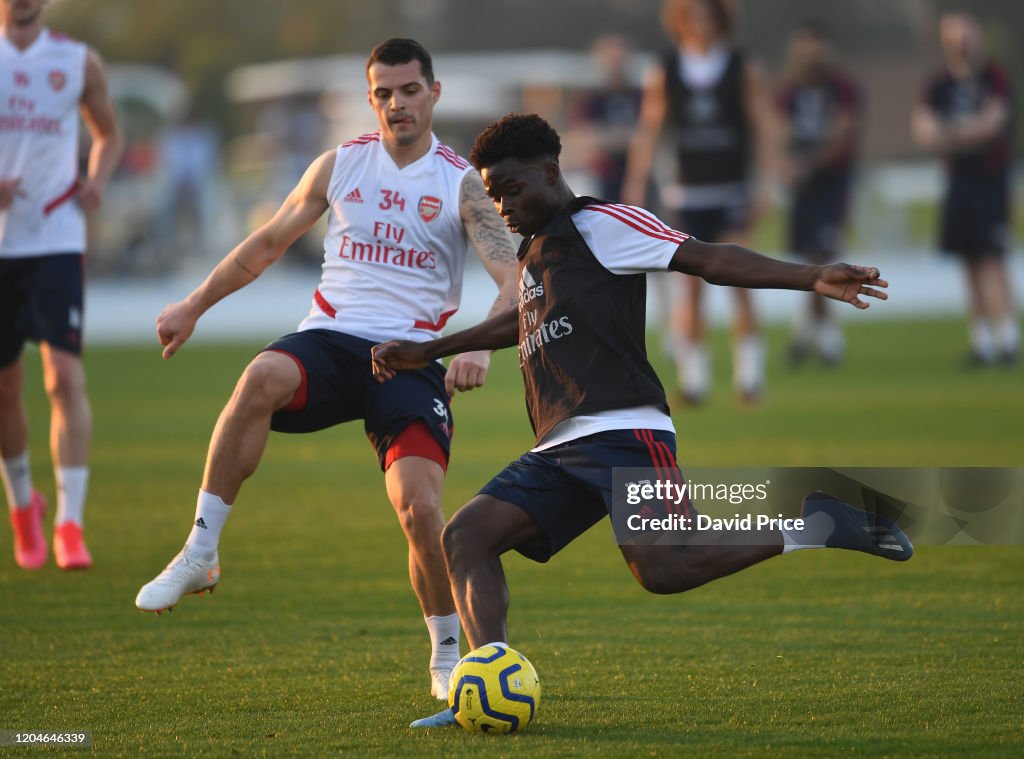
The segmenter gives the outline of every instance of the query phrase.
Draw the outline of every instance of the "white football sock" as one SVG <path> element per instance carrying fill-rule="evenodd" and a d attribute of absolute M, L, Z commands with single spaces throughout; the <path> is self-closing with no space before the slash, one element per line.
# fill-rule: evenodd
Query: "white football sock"
<path fill-rule="evenodd" d="M 828 540 L 835 528 L 835 523 L 832 517 L 821 510 L 804 519 L 804 530 L 793 530 L 781 529 L 784 542 L 783 554 L 802 549 L 825 548 Z"/>
<path fill-rule="evenodd" d="M 691 341 L 685 338 L 676 338 L 673 344 L 673 349 L 677 371 L 678 382 L 686 394 L 697 397 L 703 397 L 709 392 L 711 381 L 711 373 L 709 356 L 705 346 L 701 343 Z"/>
<path fill-rule="evenodd" d="M 843 357 L 845 350 L 845 342 L 843 334 L 836 321 L 832 317 L 827 317 L 818 323 L 817 338 L 817 347 L 822 358 L 832 361 L 838 361 Z"/>
<path fill-rule="evenodd" d="M 32 487 L 28 448 L 20 455 L 9 458 L 0 459 L 0 477 L 2 477 L 8 503 L 9 510 L 26 509 L 31 505 Z"/>
<path fill-rule="evenodd" d="M 995 359 L 995 342 L 992 329 L 988 320 L 982 319 L 976 319 L 971 323 L 970 330 L 970 342 L 973 352 L 980 358 L 987 361 Z"/>
<path fill-rule="evenodd" d="M 792 329 L 791 344 L 799 348 L 808 348 L 813 341 L 816 328 L 816 323 L 812 314 L 807 309 L 801 308 L 796 310 L 793 320 Z"/>
<path fill-rule="evenodd" d="M 995 343 L 999 350 L 1009 353 L 1013 353 L 1017 351 L 1019 346 L 1019 327 L 1016 318 L 1009 316 L 1000 320 L 995 327 Z"/>
<path fill-rule="evenodd" d="M 56 471 L 57 489 L 57 507 L 54 524 L 58 526 L 70 521 L 82 528 L 84 516 L 84 508 L 89 476 L 89 467 L 58 467 Z"/>
<path fill-rule="evenodd" d="M 198 497 L 194 523 L 186 544 L 207 561 L 212 560 L 216 555 L 221 531 L 230 512 L 231 504 L 225 504 L 220 497 L 201 489 Z"/>
<path fill-rule="evenodd" d="M 429 667 L 434 668 L 449 668 L 454 666 L 460 658 L 460 621 L 457 613 L 443 616 L 426 616 L 425 620 L 431 640 L 432 651 Z"/>
<path fill-rule="evenodd" d="M 764 380 L 764 352 L 761 338 L 755 335 L 748 335 L 740 338 L 736 345 L 734 355 L 734 383 L 737 390 L 744 392 L 758 392 L 762 387 Z"/>

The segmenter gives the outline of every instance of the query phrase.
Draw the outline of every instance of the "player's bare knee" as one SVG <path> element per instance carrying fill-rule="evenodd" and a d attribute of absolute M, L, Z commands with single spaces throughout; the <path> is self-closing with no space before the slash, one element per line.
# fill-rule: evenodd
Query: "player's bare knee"
<path fill-rule="evenodd" d="M 85 379 L 80 367 L 68 362 L 59 362 L 45 372 L 44 383 L 45 389 L 52 402 L 60 404 L 72 402 L 85 393 Z"/>
<path fill-rule="evenodd" d="M 413 497 L 405 499 L 400 503 L 395 505 L 396 512 L 403 531 L 411 542 L 415 543 L 423 550 L 440 550 L 439 536 L 443 522 L 443 516 L 435 498 L 425 495 L 420 497 Z"/>
<path fill-rule="evenodd" d="M 248 365 L 238 383 L 233 400 L 236 406 L 246 409 L 265 411 L 274 411 L 290 402 L 298 386 L 298 379 L 288 371 L 289 367 L 276 362 L 261 360 L 259 357 Z"/>
<path fill-rule="evenodd" d="M 679 592 L 684 589 L 676 582 L 676 578 L 670 576 L 665 572 L 658 568 L 647 567 L 634 569 L 634 575 L 641 587 L 650 593 L 658 595 L 666 595 Z"/>
<path fill-rule="evenodd" d="M 485 537 L 481 535 L 472 520 L 460 518 L 461 512 L 456 514 L 443 530 L 441 537 L 441 542 L 446 562 L 450 569 L 456 566 L 475 552 L 484 547 L 486 543 Z"/>
<path fill-rule="evenodd" d="M 658 595 L 666 595 L 680 593 L 700 586 L 706 581 L 683 553 L 676 553 L 671 561 L 662 560 L 640 561 L 631 563 L 631 568 L 638 583 L 648 592 Z"/>

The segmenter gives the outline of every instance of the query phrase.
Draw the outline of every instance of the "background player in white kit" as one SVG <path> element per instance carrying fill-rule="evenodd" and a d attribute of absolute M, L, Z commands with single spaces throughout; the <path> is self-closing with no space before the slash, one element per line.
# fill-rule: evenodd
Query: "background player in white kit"
<path fill-rule="evenodd" d="M 47 562 L 47 547 L 41 526 L 46 501 L 33 487 L 29 464 L 27 413 L 22 397 L 23 345 L 28 339 L 39 342 L 45 386 L 51 405 L 50 442 L 58 494 L 53 553 L 62 569 L 81 569 L 92 564 L 82 533 L 91 437 L 91 414 L 82 362 L 83 255 L 86 242 L 84 212 L 98 208 L 105 187 L 119 160 L 122 142 L 100 57 L 85 45 L 44 28 L 41 14 L 46 0 L 1 0 L 0 5 L 0 292 L 0 465 L 14 531 L 16 562 L 25 569 L 37 569 Z M 86 178 L 78 179 L 79 117 L 81 112 L 92 138 Z"/>
<path fill-rule="evenodd" d="M 448 395 L 482 385 L 489 365 L 489 352 L 466 353 L 453 359 L 446 374 L 439 364 L 401 376 L 402 386 L 383 394 L 371 373 L 370 348 L 388 337 L 424 341 L 439 336 L 447 319 L 458 307 L 466 245 L 470 242 L 500 290 L 492 315 L 515 305 L 515 245 L 485 193 L 479 174 L 431 134 L 432 112 L 442 90 L 433 77 L 430 55 L 413 40 L 391 39 L 375 48 L 367 63 L 369 99 L 381 129 L 328 151 L 314 162 L 273 218 L 234 249 L 186 300 L 168 306 L 156 321 L 167 359 L 189 338 L 199 317 L 216 302 L 252 281 L 329 210 L 322 279 L 309 314 L 297 332 L 271 344 L 248 365 L 221 416 L 212 438 L 192 531 L 183 549 L 160 575 L 141 589 L 135 602 L 139 609 L 158 612 L 172 608 L 183 595 L 214 588 L 219 578 L 217 547 L 220 531 L 243 481 L 257 468 L 269 431 L 306 432 L 361 418 L 377 452 L 388 494 L 408 539 L 411 581 L 425 615 L 432 642 L 432 694 L 446 699 L 448 673 L 459 657 L 459 625 L 440 548 L 442 525 L 441 494 L 451 431 Z"/>

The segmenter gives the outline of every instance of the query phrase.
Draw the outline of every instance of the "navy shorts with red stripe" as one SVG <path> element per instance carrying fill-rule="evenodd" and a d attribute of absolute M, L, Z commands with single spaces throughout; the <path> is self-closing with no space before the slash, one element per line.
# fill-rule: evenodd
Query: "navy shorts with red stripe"
<path fill-rule="evenodd" d="M 26 340 L 47 344 L 78 357 L 82 351 L 84 284 L 83 257 L 82 253 L 58 253 L 30 257 L 0 258 L 0 368 L 13 364 L 19 357 Z"/>
<path fill-rule="evenodd" d="M 284 354 L 292 358 L 300 368 L 302 383 L 291 403 L 272 416 L 271 429 L 278 432 L 299 433 L 311 432 L 362 418 L 367 436 L 375 449 L 382 471 L 386 469 L 388 451 L 395 439 L 414 422 L 422 420 L 436 440 L 447 462 L 453 421 L 444 384 L 445 368 L 436 362 L 420 370 L 399 371 L 390 381 L 379 383 L 373 376 L 370 358 L 371 348 L 378 342 L 331 330 L 313 329 L 285 335 L 263 349 Z"/>
<path fill-rule="evenodd" d="M 653 468 L 660 479 L 673 479 L 681 485 L 684 481 L 675 460 L 675 434 L 669 431 L 642 429 L 630 429 L 599 432 L 538 452 L 528 452 L 512 463 L 483 487 L 479 493 L 513 504 L 523 510 L 544 534 L 544 538 L 516 546 L 517 552 L 537 562 L 545 562 L 580 535 L 613 511 L 613 467 Z M 693 518 L 692 505 L 687 501 L 681 505 L 683 516 Z"/>

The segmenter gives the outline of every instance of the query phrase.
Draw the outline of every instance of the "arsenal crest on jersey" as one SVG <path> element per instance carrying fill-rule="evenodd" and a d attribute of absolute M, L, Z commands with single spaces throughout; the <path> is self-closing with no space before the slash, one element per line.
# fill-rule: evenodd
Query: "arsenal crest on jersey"
<path fill-rule="evenodd" d="M 52 70 L 48 76 L 48 81 L 50 85 L 55 92 L 60 92 L 64 87 L 66 83 L 66 75 L 61 70 Z"/>
<path fill-rule="evenodd" d="M 430 222 L 438 216 L 442 207 L 442 202 L 439 198 L 431 196 L 422 196 L 418 205 L 418 212 L 424 222 Z"/>

